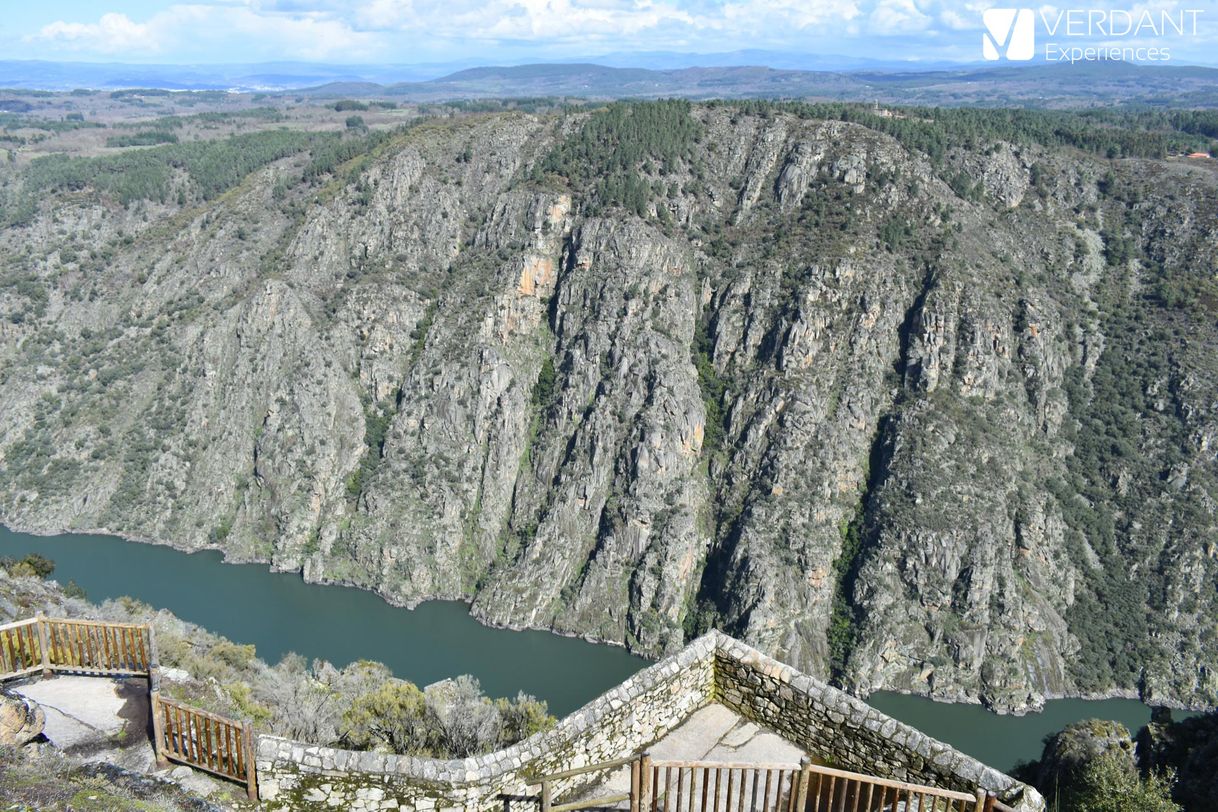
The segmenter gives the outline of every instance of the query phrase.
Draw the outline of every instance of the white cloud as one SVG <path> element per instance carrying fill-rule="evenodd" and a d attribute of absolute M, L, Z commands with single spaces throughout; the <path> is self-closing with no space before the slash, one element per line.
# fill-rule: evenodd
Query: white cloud
<path fill-rule="evenodd" d="M 813 31 L 829 33 L 840 28 L 860 15 L 861 11 L 855 0 L 823 0 L 819 3 L 806 0 L 746 0 L 739 3 L 729 3 L 724 6 L 724 22 L 730 25 L 733 30 L 747 31 L 750 36 L 763 35 L 767 32 L 782 31 Z M 741 43 L 740 47 L 749 47 L 748 43 Z"/>
<path fill-rule="evenodd" d="M 982 11 L 999 0 L 177 0 L 143 20 L 113 11 L 93 21 L 59 20 L 24 38 L 24 45 L 42 59 L 76 53 L 127 59 L 156 58 L 179 62 L 208 61 L 249 62 L 288 59 L 346 62 L 387 61 L 405 63 L 462 58 L 482 59 L 579 58 L 603 53 L 656 50 L 730 51 L 754 48 L 859 55 L 886 58 L 938 58 L 976 51 Z M 1135 8 L 1178 8 L 1183 0 L 1131 0 Z M 1077 0 L 1086 8 L 1110 0 Z"/>
<path fill-rule="evenodd" d="M 367 28 L 378 29 L 397 27 L 407 23 L 415 16 L 413 0 L 372 0 L 357 7 L 354 17 L 358 24 Z"/>
<path fill-rule="evenodd" d="M 470 41 L 534 41 L 548 45 L 588 43 L 620 48 L 641 47 L 664 49 L 699 40 L 711 47 L 742 48 L 795 34 L 825 34 L 846 24 L 861 14 L 856 0 L 729 0 L 724 4 L 670 0 L 366 0 L 353 15 L 358 26 L 412 33 L 423 37 Z"/>
<path fill-rule="evenodd" d="M 951 2 L 941 3 L 935 15 L 944 28 L 953 31 L 979 30 L 982 26 L 982 15 L 985 9 L 992 7 L 995 3 L 985 0 L 970 2 Z"/>
<path fill-rule="evenodd" d="M 128 56 L 172 56 L 175 61 L 210 60 L 207 54 L 223 53 L 228 60 L 304 59 L 359 62 L 385 58 L 398 62 L 443 55 L 446 50 L 476 53 L 480 46 L 536 47 L 538 55 L 584 55 L 611 50 L 733 50 L 745 48 L 834 46 L 859 36 L 886 36 L 927 29 L 935 20 L 932 3 L 947 8 L 981 2 L 944 0 L 183 0 L 140 22 L 118 13 L 105 14 L 96 22 L 57 21 L 26 40 L 63 51 Z"/>
<path fill-rule="evenodd" d="M 645 0 L 490 0 L 484 3 L 473 0 L 421 0 L 371 0 L 358 8 L 354 16 L 360 26 L 411 32 L 421 36 L 483 40 L 509 40 L 536 39 L 554 42 L 634 35 L 668 26 L 699 27 L 698 19 L 673 3 Z"/>
<path fill-rule="evenodd" d="M 869 15 L 869 30 L 879 35 L 893 35 L 906 34 L 925 30 L 931 23 L 931 18 L 924 13 L 913 0 L 879 0 Z"/>
<path fill-rule="evenodd" d="M 43 27 L 36 38 L 64 43 L 72 47 L 109 54 L 138 50 L 154 52 L 160 49 L 148 25 L 136 23 L 124 14 L 116 13 L 106 13 L 95 23 L 85 23 L 57 21 Z"/>
<path fill-rule="evenodd" d="M 123 56 L 132 58 L 167 54 L 204 56 L 215 49 L 241 52 L 243 61 L 280 58 L 321 59 L 339 58 L 359 61 L 382 47 L 381 39 L 373 32 L 356 31 L 346 22 L 322 11 L 291 12 L 261 9 L 256 1 L 237 4 L 193 3 L 172 5 L 139 23 L 120 13 L 104 13 L 96 23 L 57 21 L 49 24 L 26 40 L 68 51 Z"/>

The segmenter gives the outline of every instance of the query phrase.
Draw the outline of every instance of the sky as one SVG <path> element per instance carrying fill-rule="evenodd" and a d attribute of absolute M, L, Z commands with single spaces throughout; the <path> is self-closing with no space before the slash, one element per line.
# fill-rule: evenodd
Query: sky
<path fill-rule="evenodd" d="M 56 0 L 36 4 L 23 0 L 0 0 L 0 59 L 188 64 L 300 61 L 345 64 L 415 64 L 471 60 L 487 63 L 586 58 L 607 54 L 650 52 L 718 53 L 752 49 L 890 60 L 975 62 L 982 60 L 983 12 L 998 3 L 981 0 Z M 1160 13 L 1194 12 L 1195 28 L 1182 35 L 1145 28 L 1135 36 L 1113 38 L 1094 33 L 1068 40 L 1073 44 L 1169 47 L 1172 62 L 1218 65 L 1218 0 L 1113 0 L 1078 0 L 1078 6 L 1036 6 L 1037 26 L 1043 29 L 1064 10 L 1149 12 L 1160 26 Z M 1049 37 L 1040 29 L 1038 45 Z"/>

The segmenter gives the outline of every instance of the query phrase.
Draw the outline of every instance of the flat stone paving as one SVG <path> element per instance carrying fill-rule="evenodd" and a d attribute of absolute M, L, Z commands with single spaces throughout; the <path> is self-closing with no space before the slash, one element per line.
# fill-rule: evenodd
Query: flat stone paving
<path fill-rule="evenodd" d="M 126 687 L 126 682 L 94 677 L 64 675 L 38 681 L 15 687 L 13 691 L 36 701 L 44 710 L 46 717 L 44 736 L 59 749 L 70 752 L 88 751 L 95 748 L 108 749 L 133 732 L 142 737 L 144 731 L 127 731 L 130 713 L 127 706 L 138 701 Z M 143 704 L 147 703 L 145 686 L 143 690 Z M 146 710 L 142 718 L 147 719 Z"/>
<path fill-rule="evenodd" d="M 748 720 L 722 705 L 712 704 L 697 711 L 682 724 L 649 748 L 652 759 L 762 764 L 785 764 L 798 765 L 805 752 L 779 735 Z M 630 787 L 629 766 L 614 772 L 603 784 L 577 796 L 581 799 L 627 793 Z M 609 808 L 627 809 L 629 804 L 623 803 Z"/>
<path fill-rule="evenodd" d="M 44 709 L 46 720 L 43 735 L 56 748 L 87 761 L 102 761 L 116 764 L 126 769 L 144 773 L 158 772 L 152 746 L 148 684 L 143 678 L 113 679 L 94 676 L 58 675 L 11 687 L 13 691 L 37 702 Z M 230 791 L 229 785 L 184 766 L 174 766 L 173 779 L 188 789 L 203 795 Z"/>

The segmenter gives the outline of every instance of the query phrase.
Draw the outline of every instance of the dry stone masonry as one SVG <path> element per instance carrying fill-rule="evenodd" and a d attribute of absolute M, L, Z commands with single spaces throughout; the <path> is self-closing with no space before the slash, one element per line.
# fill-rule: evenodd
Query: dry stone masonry
<path fill-rule="evenodd" d="M 970 792 L 980 788 L 997 793 L 1000 798 L 1022 810 L 1044 809 L 1044 801 L 1036 790 L 923 733 L 876 710 L 864 702 L 772 658 L 728 636 L 716 633 L 715 664 L 716 700 L 745 717 L 771 729 L 835 767 L 878 776 Z"/>
<path fill-rule="evenodd" d="M 272 736 L 259 737 L 257 762 L 261 798 L 288 809 L 303 808 L 309 802 L 352 810 L 404 809 L 409 810 L 505 808 L 505 799 L 520 801 L 506 804 L 509 808 L 534 809 L 536 788 L 528 783 L 532 777 L 614 759 L 638 751 L 680 724 L 689 715 L 712 700 L 714 693 L 714 654 L 717 638 L 707 635 L 671 657 L 640 672 L 559 722 L 555 728 L 501 751 L 476 758 L 443 760 L 352 751 L 307 745 Z M 560 793 L 573 786 L 558 786 Z"/>
<path fill-rule="evenodd" d="M 860 772 L 972 791 L 979 787 L 993 791 L 1021 812 L 1040 812 L 1045 802 L 1033 789 L 881 713 L 862 702 L 718 632 L 710 632 L 672 656 L 644 670 L 559 722 L 555 728 L 493 754 L 460 760 L 440 760 L 312 746 L 273 736 L 259 736 L 257 761 L 260 795 L 271 809 L 429 810 L 535 809 L 538 776 L 628 756 L 640 752 L 683 722 L 692 712 L 718 701 L 744 716 L 773 729 L 828 763 Z M 556 797 L 597 776 L 592 774 L 555 787 Z"/>

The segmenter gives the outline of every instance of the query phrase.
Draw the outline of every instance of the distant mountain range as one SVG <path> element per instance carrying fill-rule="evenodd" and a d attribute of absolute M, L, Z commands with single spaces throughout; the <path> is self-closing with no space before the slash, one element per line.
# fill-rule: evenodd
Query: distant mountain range
<path fill-rule="evenodd" d="M 663 53 L 609 55 L 595 62 L 485 66 L 457 63 L 404 66 L 349 66 L 302 63 L 182 66 L 0 61 L 0 87 L 44 90 L 146 88 L 306 94 L 313 97 L 380 96 L 414 103 L 511 97 L 640 98 L 794 98 L 944 105 L 1070 107 L 1120 104 L 1218 107 L 1218 68 L 1186 66 L 1145 66 L 1121 62 L 1019 66 L 961 65 L 871 62 L 846 57 L 786 54 L 762 51 L 699 55 Z"/>
<path fill-rule="evenodd" d="M 175 90 L 214 90 L 281 91 L 340 81 L 406 81 L 432 78 L 452 71 L 452 67 L 437 73 L 411 69 L 390 72 L 361 67 L 304 63 L 228 64 L 222 65 L 180 65 L 56 62 L 32 60 L 2 60 L 0 64 L 0 88 L 61 91 L 76 89 L 112 90 L 134 88 L 151 88 Z"/>
<path fill-rule="evenodd" d="M 478 59 L 438 63 L 349 65 L 297 62 L 191 65 L 0 60 L 0 87 L 45 90 L 150 88 L 193 90 L 286 91 L 312 87 L 330 82 L 354 82 L 386 85 L 442 78 L 456 72 L 486 64 Z M 780 52 L 753 49 L 724 53 L 697 54 L 672 52 L 614 53 L 563 62 L 591 62 L 611 68 L 638 68 L 661 71 L 697 67 L 764 66 L 784 70 L 815 71 L 870 70 L 931 70 L 953 68 L 952 62 L 920 63 L 817 54 Z M 530 59 L 528 64 L 547 63 L 547 60 Z"/>

